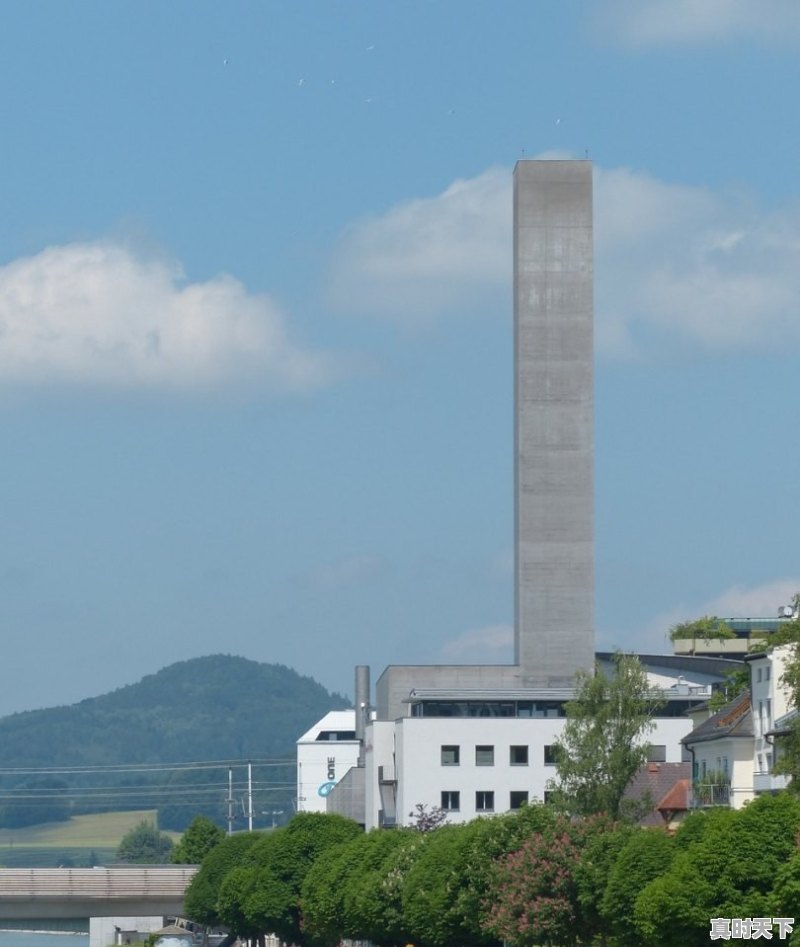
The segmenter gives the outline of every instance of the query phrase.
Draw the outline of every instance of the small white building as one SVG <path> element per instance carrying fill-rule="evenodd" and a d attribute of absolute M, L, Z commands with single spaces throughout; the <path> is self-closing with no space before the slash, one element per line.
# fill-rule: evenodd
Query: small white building
<path fill-rule="evenodd" d="M 783 645 L 773 649 L 748 655 L 745 659 L 750 678 L 750 687 L 715 714 L 706 712 L 683 741 L 693 758 L 693 806 L 728 805 L 738 809 L 761 793 L 778 791 L 788 785 L 789 777 L 773 773 L 776 757 L 775 740 L 779 736 L 783 721 L 787 721 L 794 712 L 782 680 L 793 645 Z"/>
<path fill-rule="evenodd" d="M 768 652 L 762 652 L 749 656 L 746 660 L 750 670 L 750 688 L 753 719 L 753 790 L 755 794 L 783 789 L 788 785 L 788 777 L 774 774 L 776 721 L 786 718 L 793 709 L 786 688 L 781 684 L 793 646 L 784 644 Z"/>
<path fill-rule="evenodd" d="M 327 807 L 326 798 L 343 776 L 358 763 L 360 744 L 356 737 L 356 710 L 350 709 L 329 712 L 297 740 L 297 810 L 303 812 L 325 812 Z"/>

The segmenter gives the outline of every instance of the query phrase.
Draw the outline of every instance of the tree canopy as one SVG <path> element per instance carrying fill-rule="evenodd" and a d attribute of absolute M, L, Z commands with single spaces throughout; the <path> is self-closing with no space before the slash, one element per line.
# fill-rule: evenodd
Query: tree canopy
<path fill-rule="evenodd" d="M 205 816 L 199 815 L 194 819 L 172 851 L 171 861 L 176 864 L 200 864 L 211 849 L 221 842 L 225 837 L 225 831 Z"/>
<path fill-rule="evenodd" d="M 116 853 L 117 860 L 121 862 L 141 864 L 160 864 L 170 861 L 170 857 L 174 844 L 171 838 L 157 829 L 153 824 L 143 821 L 123 835 Z"/>
<path fill-rule="evenodd" d="M 573 815 L 607 814 L 614 819 L 636 814 L 624 802 L 625 791 L 635 774 L 647 760 L 649 745 L 644 738 L 654 728 L 653 716 L 660 698 L 649 686 L 646 670 L 636 657 L 617 652 L 612 658 L 613 672 L 607 675 L 599 666 L 594 673 L 578 672 L 576 698 L 565 705 L 567 721 L 554 749 L 558 779 L 551 786 L 555 803 Z"/>

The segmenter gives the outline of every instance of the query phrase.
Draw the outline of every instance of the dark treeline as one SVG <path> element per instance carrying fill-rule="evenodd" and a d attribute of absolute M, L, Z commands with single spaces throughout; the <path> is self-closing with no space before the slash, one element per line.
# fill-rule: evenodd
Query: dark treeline
<path fill-rule="evenodd" d="M 577 947 L 596 944 L 611 947 L 695 947 L 709 943 L 711 918 L 729 918 L 736 922 L 753 918 L 753 932 L 768 928 L 774 940 L 782 939 L 775 919 L 800 917 L 800 799 L 787 793 L 760 797 L 741 810 L 714 809 L 690 813 L 676 833 L 613 822 L 606 817 L 569 818 L 549 806 L 533 805 L 510 814 L 422 832 L 411 829 L 362 832 L 356 824 L 336 815 L 302 814 L 274 832 L 233 835 L 211 849 L 187 892 L 185 911 L 196 922 L 224 926 L 243 937 L 258 938 L 270 932 L 302 947 L 332 947 L 346 937 L 388 946 L 411 944 L 422 947 L 495 947 L 505 941 L 518 947 Z"/>
<path fill-rule="evenodd" d="M 348 701 L 284 666 L 259 663 L 237 657 L 218 655 L 178 662 L 125 688 L 69 706 L 16 714 L 0 719 L 0 827 L 15 827 L 62 820 L 77 814 L 115 810 L 158 809 L 161 828 L 183 829 L 198 812 L 223 825 L 227 817 L 228 771 L 224 762 L 210 767 L 212 761 L 238 761 L 233 774 L 237 827 L 243 826 L 241 800 L 245 794 L 246 760 L 260 761 L 253 769 L 255 809 L 291 809 L 295 788 L 295 740 L 327 711 L 348 706 Z M 206 764 L 193 767 L 175 765 L 183 763 Z"/>

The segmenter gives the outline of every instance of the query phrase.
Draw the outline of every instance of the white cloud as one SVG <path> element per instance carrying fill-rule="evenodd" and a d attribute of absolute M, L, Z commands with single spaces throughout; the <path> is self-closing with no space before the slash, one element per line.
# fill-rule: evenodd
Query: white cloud
<path fill-rule="evenodd" d="M 800 576 L 772 580 L 756 586 L 731 586 L 709 600 L 693 603 L 683 603 L 668 611 L 655 616 L 633 642 L 625 642 L 624 646 L 642 651 L 653 650 L 657 652 L 671 651 L 672 647 L 668 637 L 670 629 L 678 623 L 709 615 L 725 618 L 743 617 L 758 618 L 777 617 L 779 607 L 791 604 L 794 596 L 800 589 Z"/>
<path fill-rule="evenodd" d="M 732 586 L 706 604 L 702 613 L 724 617 L 777 617 L 779 607 L 792 604 L 793 597 L 800 591 L 800 577 L 778 579 L 754 587 Z"/>
<path fill-rule="evenodd" d="M 795 0 L 613 0 L 594 4 L 592 20 L 596 30 L 624 44 L 639 47 L 675 44 L 715 44 L 739 38 L 784 43 L 800 39 L 800 8 Z"/>
<path fill-rule="evenodd" d="M 596 171 L 595 223 L 596 247 L 596 319 L 598 350 L 605 353 L 636 354 L 659 347 L 666 342 L 685 343 L 710 351 L 773 350 L 800 346 L 800 265 L 800 211 L 797 207 L 766 214 L 737 197 L 698 187 L 668 184 L 624 168 Z"/>
<path fill-rule="evenodd" d="M 513 661 L 513 626 L 506 624 L 497 624 L 465 632 L 456 638 L 445 643 L 440 650 L 444 659 L 475 662 L 500 663 Z"/>
<path fill-rule="evenodd" d="M 160 260 L 141 257 L 121 245 L 97 242 L 54 247 L 0 267 L 0 383 L 65 383 L 126 388 L 141 387 L 185 388 L 254 381 L 280 391 L 305 391 L 330 381 L 336 367 L 329 356 L 304 350 L 289 340 L 283 315 L 274 302 L 265 296 L 249 294 L 242 284 L 227 274 L 202 283 L 187 283 L 177 267 Z"/>
<path fill-rule="evenodd" d="M 331 300 L 346 311 L 396 319 L 408 324 L 421 323 L 444 312 L 475 306 L 476 298 L 487 299 L 500 288 L 509 289 L 511 250 L 510 207 L 510 179 L 507 169 L 491 169 L 472 179 L 455 181 L 438 196 L 411 200 L 396 206 L 383 215 L 356 222 L 342 236 L 332 265 Z"/>
<path fill-rule="evenodd" d="M 797 205 L 767 214 L 740 196 L 703 187 L 667 183 L 627 168 L 595 168 L 595 243 L 596 341 L 598 354 L 627 357 L 658 356 L 668 345 L 701 348 L 708 352 L 782 350 L 800 347 L 800 211 Z M 492 169 L 473 179 L 457 181 L 437 196 L 401 204 L 381 216 L 354 225 L 342 239 L 333 264 L 333 292 L 338 305 L 349 310 L 413 324 L 478 307 L 508 317 L 511 279 L 511 171 Z"/>

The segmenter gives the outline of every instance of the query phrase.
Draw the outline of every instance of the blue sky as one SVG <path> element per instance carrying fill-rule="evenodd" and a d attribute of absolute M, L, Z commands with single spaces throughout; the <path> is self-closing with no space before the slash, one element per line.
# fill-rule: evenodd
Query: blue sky
<path fill-rule="evenodd" d="M 284 663 L 340 691 L 351 692 L 353 666 L 512 660 L 512 468 L 511 174 L 515 160 L 543 155 L 591 156 L 595 167 L 597 646 L 664 650 L 672 623 L 705 613 L 771 615 L 800 587 L 797 490 L 800 323 L 800 145 L 796 101 L 800 78 L 800 9 L 793 0 L 625 0 L 617 2 L 360 2 L 19 1 L 6 4 L 0 42 L 0 438 L 3 444 L 0 567 L 0 620 L 4 644 L 0 713 L 67 703 L 121 686 L 178 659 L 219 652 Z"/>

